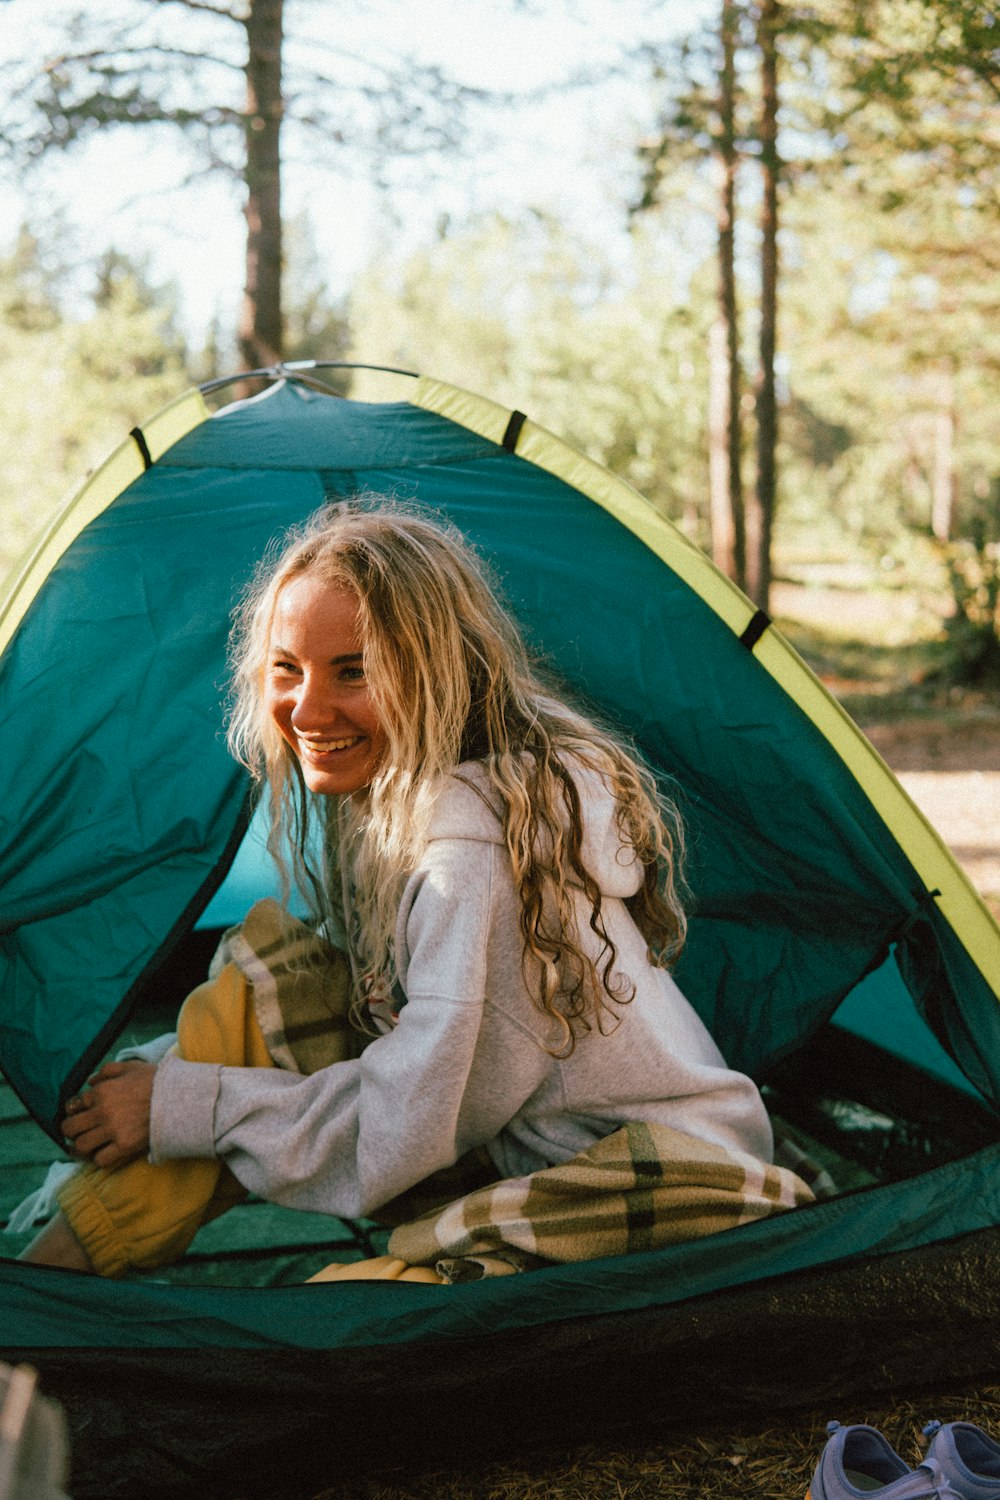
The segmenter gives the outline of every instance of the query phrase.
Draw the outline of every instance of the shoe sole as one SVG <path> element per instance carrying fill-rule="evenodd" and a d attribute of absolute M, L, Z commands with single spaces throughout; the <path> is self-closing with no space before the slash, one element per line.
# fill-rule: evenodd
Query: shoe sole
<path fill-rule="evenodd" d="M 853 1484 L 855 1488 L 862 1492 L 869 1490 L 876 1493 L 885 1486 L 866 1475 L 855 1471 L 847 1471 L 845 1477 L 849 1483 Z M 813 1500 L 811 1485 L 806 1492 L 804 1500 Z"/>

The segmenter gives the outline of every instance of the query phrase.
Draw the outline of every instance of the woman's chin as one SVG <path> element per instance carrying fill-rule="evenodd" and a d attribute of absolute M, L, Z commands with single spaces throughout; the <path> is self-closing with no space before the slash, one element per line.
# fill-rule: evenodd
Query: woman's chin
<path fill-rule="evenodd" d="M 371 782 L 373 773 L 366 761 L 352 765 L 320 767 L 302 760 L 300 763 L 305 784 L 309 791 L 318 796 L 346 796 L 367 789 Z"/>

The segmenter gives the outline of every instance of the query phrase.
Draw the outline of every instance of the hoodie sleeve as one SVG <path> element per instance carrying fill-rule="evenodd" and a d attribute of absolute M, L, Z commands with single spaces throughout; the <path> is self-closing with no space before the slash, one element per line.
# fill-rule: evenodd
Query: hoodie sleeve
<path fill-rule="evenodd" d="M 407 883 L 396 938 L 407 1001 L 392 1032 L 372 1042 L 358 1060 L 338 1063 L 306 1077 L 277 1070 L 224 1067 L 167 1057 L 158 1069 L 153 1096 L 150 1159 L 219 1156 L 249 1190 L 286 1206 L 360 1217 L 499 1133 L 538 1085 L 551 1060 L 535 1039 L 485 1003 L 494 906 L 490 900 L 495 865 L 507 855 L 492 842 L 446 839 L 432 844 L 424 867 Z"/>

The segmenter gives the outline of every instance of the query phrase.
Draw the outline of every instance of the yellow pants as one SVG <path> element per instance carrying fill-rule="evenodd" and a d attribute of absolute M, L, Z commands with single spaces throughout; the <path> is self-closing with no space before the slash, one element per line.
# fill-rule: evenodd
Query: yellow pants
<path fill-rule="evenodd" d="M 97 1273 L 107 1277 L 121 1277 L 131 1270 L 148 1270 L 174 1262 L 183 1254 L 200 1226 L 228 1210 L 246 1196 L 245 1190 L 220 1161 L 187 1159 L 154 1164 L 140 1158 L 112 1170 L 85 1164 L 61 1189 L 58 1202 Z M 186 1000 L 179 1014 L 177 1051 L 185 1060 L 235 1066 L 273 1067 L 254 1009 L 252 986 L 235 964 L 228 963 L 215 978 L 198 987 Z M 323 1281 L 341 1279 L 398 1279 L 440 1283 L 443 1279 L 430 1267 L 414 1266 L 385 1255 L 372 1260 L 329 1265 L 310 1280 Z"/>
<path fill-rule="evenodd" d="M 115 1169 L 102 1169 L 86 1163 L 61 1189 L 58 1202 L 98 1274 L 118 1278 L 131 1269 L 147 1270 L 173 1262 L 184 1252 L 199 1227 L 241 1201 L 246 1192 L 220 1161 L 187 1159 L 154 1164 L 140 1158 Z M 177 1051 L 185 1060 L 236 1066 L 273 1067 L 254 1012 L 251 985 L 232 962 L 214 979 L 199 986 L 186 1000 L 179 1014 Z"/>

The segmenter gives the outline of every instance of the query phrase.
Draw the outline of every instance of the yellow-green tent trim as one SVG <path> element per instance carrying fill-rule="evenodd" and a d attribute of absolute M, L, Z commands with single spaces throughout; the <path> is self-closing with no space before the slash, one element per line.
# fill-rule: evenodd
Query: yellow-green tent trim
<path fill-rule="evenodd" d="M 841 758 L 918 873 L 928 892 L 939 892 L 938 905 L 996 995 L 1000 996 L 1000 958 L 993 919 L 965 872 L 871 744 L 782 635 L 771 626 L 753 648 L 757 661 L 797 704 Z M 544 428 L 526 419 L 521 427 L 516 446 L 517 456 L 542 468 L 605 508 L 672 569 L 739 636 L 756 615 L 756 607 L 714 564 L 632 487 L 575 450 Z M 436 380 L 420 379 L 412 403 L 450 419 L 500 445 L 512 416 L 510 410 L 486 399 Z"/>
<path fill-rule="evenodd" d="M 144 425 L 119 444 L 65 499 L 16 572 L 4 599 L 0 601 L 0 654 L 6 649 L 43 582 L 72 543 L 94 519 L 104 511 L 149 467 L 142 449 L 154 463 L 165 451 L 210 415 L 200 389 L 187 390 L 158 411 Z"/>

